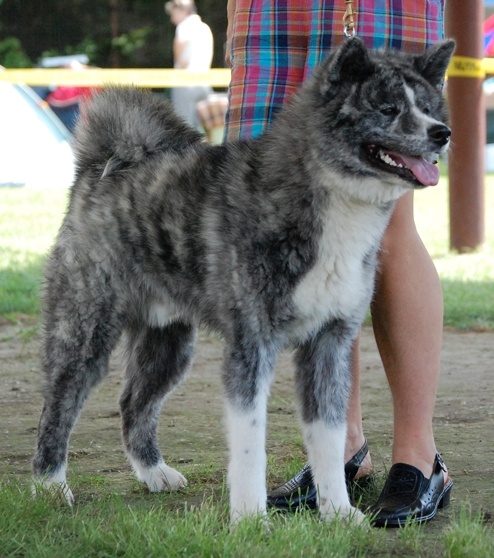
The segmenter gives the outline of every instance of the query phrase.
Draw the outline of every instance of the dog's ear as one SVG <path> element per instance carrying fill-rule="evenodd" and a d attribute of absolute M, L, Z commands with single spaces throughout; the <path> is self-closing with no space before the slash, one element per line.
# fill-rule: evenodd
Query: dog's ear
<path fill-rule="evenodd" d="M 456 45 L 455 40 L 447 40 L 431 47 L 425 51 L 422 55 L 416 57 L 414 61 L 415 69 L 430 83 L 437 88 L 441 88 L 444 81 L 445 75 L 452 55 Z"/>
<path fill-rule="evenodd" d="M 370 77 L 375 72 L 375 67 L 369 55 L 368 50 L 364 44 L 359 38 L 355 37 L 347 40 L 333 53 L 323 62 L 322 69 L 325 79 L 322 88 L 323 95 L 326 95 L 341 83 L 353 83 L 362 81 Z"/>

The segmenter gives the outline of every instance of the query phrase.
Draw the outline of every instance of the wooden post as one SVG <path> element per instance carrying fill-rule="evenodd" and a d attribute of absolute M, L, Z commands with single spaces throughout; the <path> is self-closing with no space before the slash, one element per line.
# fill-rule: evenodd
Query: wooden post
<path fill-rule="evenodd" d="M 461 73 L 462 66 L 466 72 L 476 61 L 465 59 L 463 65 L 459 65 L 461 75 L 449 77 L 447 87 L 452 129 L 451 148 L 449 158 L 449 177 L 450 199 L 449 205 L 450 223 L 450 248 L 462 252 L 468 252 L 480 246 L 484 242 L 485 224 L 485 188 L 484 184 L 485 170 L 486 117 L 483 89 L 483 77 L 470 70 L 470 76 Z M 482 0 L 447 0 L 446 5 L 446 36 L 456 39 L 457 45 L 454 55 L 479 60 L 483 58 L 483 46 L 482 27 L 484 8 Z"/>

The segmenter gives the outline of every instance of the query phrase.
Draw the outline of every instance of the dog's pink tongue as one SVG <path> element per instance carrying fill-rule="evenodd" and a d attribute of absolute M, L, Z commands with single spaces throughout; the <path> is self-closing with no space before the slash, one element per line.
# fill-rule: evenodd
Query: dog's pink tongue
<path fill-rule="evenodd" d="M 438 184 L 440 175 L 437 165 L 430 163 L 421 157 L 412 157 L 401 154 L 398 154 L 407 168 L 411 170 L 419 182 L 425 186 L 433 186 Z"/>

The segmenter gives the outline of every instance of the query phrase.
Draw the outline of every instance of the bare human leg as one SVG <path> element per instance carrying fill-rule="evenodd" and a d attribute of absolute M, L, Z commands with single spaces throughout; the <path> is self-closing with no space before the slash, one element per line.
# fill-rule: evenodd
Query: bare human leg
<path fill-rule="evenodd" d="M 442 339 L 443 309 L 441 285 L 434 265 L 416 229 L 413 217 L 413 193 L 411 192 L 399 200 L 383 240 L 380 258 L 381 264 L 377 278 L 375 295 L 372 307 L 372 317 L 375 336 L 392 394 L 394 409 L 394 436 L 392 458 L 393 463 L 407 463 L 420 469 L 427 478 L 431 475 L 433 461 L 437 452 L 432 427 L 432 422 L 440 372 L 440 355 Z"/>

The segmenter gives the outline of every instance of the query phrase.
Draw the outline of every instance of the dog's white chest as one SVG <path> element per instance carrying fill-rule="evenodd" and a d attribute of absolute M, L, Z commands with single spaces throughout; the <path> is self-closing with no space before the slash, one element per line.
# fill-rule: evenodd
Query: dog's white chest
<path fill-rule="evenodd" d="M 374 270 L 367 267 L 364 262 L 367 256 L 378 247 L 382 234 L 387 223 L 387 219 L 378 208 L 372 207 L 363 208 L 359 206 L 355 208 L 345 206 L 345 211 L 332 211 L 327 220 L 320 243 L 316 264 L 299 284 L 294 294 L 293 300 L 297 314 L 295 334 L 303 336 L 317 329 L 327 320 L 333 318 L 343 318 L 360 317 L 365 313 L 372 289 Z"/>

